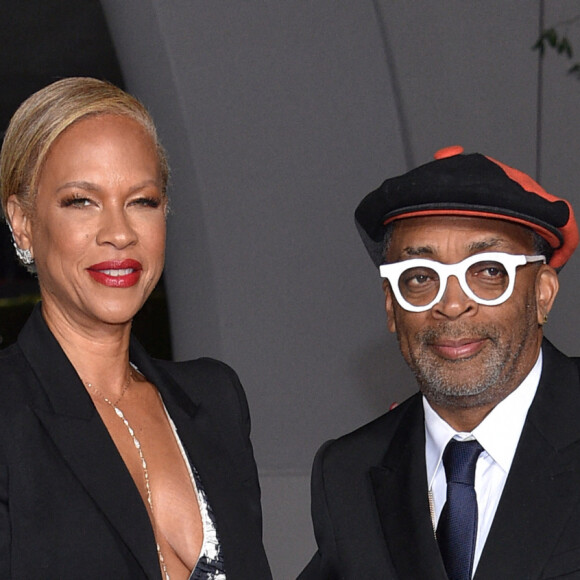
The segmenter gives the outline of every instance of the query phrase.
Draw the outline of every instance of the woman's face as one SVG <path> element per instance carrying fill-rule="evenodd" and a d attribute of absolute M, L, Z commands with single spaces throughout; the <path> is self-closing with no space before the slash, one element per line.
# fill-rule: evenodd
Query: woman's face
<path fill-rule="evenodd" d="M 21 231 L 20 247 L 30 247 L 36 263 L 45 316 L 57 315 L 82 325 L 98 322 L 118 324 L 130 321 L 155 287 L 163 269 L 166 225 L 165 220 L 166 199 L 163 195 L 155 144 L 141 125 L 127 116 L 101 115 L 80 120 L 65 131 L 53 144 L 40 175 L 33 216 L 26 216 L 17 208 L 12 219 L 15 235 Z"/>

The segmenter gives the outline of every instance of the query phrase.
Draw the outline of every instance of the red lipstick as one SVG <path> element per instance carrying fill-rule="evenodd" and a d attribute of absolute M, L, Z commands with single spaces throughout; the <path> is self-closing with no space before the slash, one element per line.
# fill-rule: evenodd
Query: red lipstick
<path fill-rule="evenodd" d="M 127 288 L 136 284 L 140 277 L 142 269 L 141 263 L 132 259 L 127 259 L 123 260 L 114 260 L 106 261 L 92 265 L 86 269 L 95 281 L 108 287 L 121 288 Z"/>

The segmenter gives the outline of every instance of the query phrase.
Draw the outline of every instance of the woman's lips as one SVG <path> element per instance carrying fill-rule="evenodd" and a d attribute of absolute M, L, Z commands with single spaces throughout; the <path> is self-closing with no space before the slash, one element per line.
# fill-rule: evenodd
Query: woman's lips
<path fill-rule="evenodd" d="M 88 272 L 95 281 L 108 287 L 123 288 L 127 288 L 136 284 L 140 277 L 142 269 L 141 263 L 135 260 L 129 259 L 121 260 L 107 261 L 92 265 L 87 270 Z"/>
<path fill-rule="evenodd" d="M 451 360 L 457 360 L 470 358 L 482 350 L 485 344 L 485 338 L 466 338 L 464 339 L 457 339 L 449 340 L 441 339 L 436 342 L 431 344 L 432 349 L 443 358 Z"/>

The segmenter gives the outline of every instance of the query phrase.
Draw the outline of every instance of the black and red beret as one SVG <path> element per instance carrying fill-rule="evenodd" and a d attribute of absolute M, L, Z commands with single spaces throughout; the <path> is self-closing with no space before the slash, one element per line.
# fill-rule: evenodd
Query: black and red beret
<path fill-rule="evenodd" d="M 573 210 L 569 202 L 548 193 L 531 177 L 492 158 L 478 153 L 464 154 L 460 145 L 439 150 L 435 155 L 435 161 L 422 165 L 402 175 L 388 179 L 364 198 L 355 211 L 355 222 L 368 252 L 377 266 L 383 262 L 383 245 L 386 226 L 396 220 L 412 217 L 441 215 L 481 217 L 506 220 L 528 227 L 547 240 L 554 252 L 549 264 L 555 268 L 561 268 L 572 254 L 578 244 L 579 234 Z"/>

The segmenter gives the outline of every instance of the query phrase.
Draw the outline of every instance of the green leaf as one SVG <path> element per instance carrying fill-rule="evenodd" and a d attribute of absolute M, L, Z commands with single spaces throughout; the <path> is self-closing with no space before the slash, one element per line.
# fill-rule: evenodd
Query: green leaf
<path fill-rule="evenodd" d="M 580 79 L 580 63 L 575 63 L 575 64 L 567 70 L 568 74 L 575 76 L 579 79 Z"/>
<path fill-rule="evenodd" d="M 572 48 L 567 38 L 568 37 L 563 37 L 558 45 L 557 50 L 558 54 L 564 54 L 569 57 L 567 58 L 572 58 Z"/>
<path fill-rule="evenodd" d="M 543 30 L 531 48 L 538 51 L 541 59 L 543 58 L 547 49 L 550 48 L 554 49 L 557 54 L 565 56 L 569 59 L 573 59 L 573 49 L 570 41 L 566 34 L 559 35 L 557 31 L 557 26 L 567 26 L 572 24 L 576 24 L 580 22 L 580 13 L 572 18 L 553 27 Z M 575 62 L 567 71 L 567 73 L 574 76 L 580 80 L 580 62 Z"/>
<path fill-rule="evenodd" d="M 551 47 L 555 48 L 558 42 L 558 36 L 555 29 L 554 28 L 550 28 L 543 33 L 543 35 Z"/>
<path fill-rule="evenodd" d="M 542 37 L 540 37 L 532 47 L 532 50 L 537 50 L 539 51 L 541 56 L 543 57 L 545 53 L 545 48 L 544 41 Z"/>

